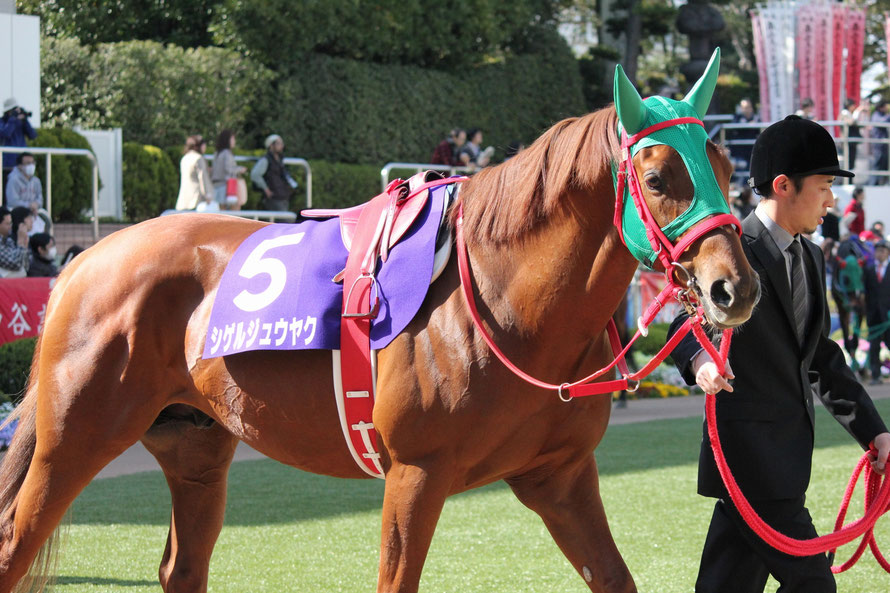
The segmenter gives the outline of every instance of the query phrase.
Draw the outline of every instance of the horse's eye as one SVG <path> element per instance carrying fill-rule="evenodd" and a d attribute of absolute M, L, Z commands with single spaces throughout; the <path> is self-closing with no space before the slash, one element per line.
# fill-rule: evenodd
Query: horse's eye
<path fill-rule="evenodd" d="M 645 182 L 647 186 L 651 191 L 655 191 L 659 192 L 663 189 L 663 185 L 662 181 L 660 177 L 656 175 L 649 175 L 645 177 Z"/>

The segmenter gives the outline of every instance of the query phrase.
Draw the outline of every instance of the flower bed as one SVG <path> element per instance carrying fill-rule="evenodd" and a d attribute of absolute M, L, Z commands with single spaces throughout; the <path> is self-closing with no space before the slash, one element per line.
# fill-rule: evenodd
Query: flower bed
<path fill-rule="evenodd" d="M 17 420 L 10 422 L 8 426 L 3 426 L 8 416 L 11 414 L 14 408 L 11 403 L 7 402 L 0 405 L 0 426 L 2 426 L 0 429 L 0 451 L 7 449 L 11 442 L 14 431 L 17 425 Z"/>
<path fill-rule="evenodd" d="M 700 389 L 696 386 L 691 387 L 687 385 L 676 369 L 672 364 L 662 364 L 655 368 L 652 373 L 643 380 L 636 392 L 627 392 L 626 398 L 631 399 L 680 397 L 687 396 L 691 393 L 701 393 Z M 648 362 L 648 357 L 640 356 L 639 361 L 635 358 L 637 364 Z M 614 393 L 613 398 L 618 399 L 620 393 Z"/>

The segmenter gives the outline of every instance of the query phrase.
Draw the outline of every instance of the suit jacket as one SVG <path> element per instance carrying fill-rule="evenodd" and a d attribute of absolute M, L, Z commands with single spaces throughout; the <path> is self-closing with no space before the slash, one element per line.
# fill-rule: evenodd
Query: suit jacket
<path fill-rule="evenodd" d="M 867 266 L 864 272 L 863 279 L 866 304 L 866 312 L 867 322 L 870 327 L 888 321 L 888 312 L 890 312 L 890 265 L 889 263 L 880 282 L 878 281 L 876 269 L 877 261 L 875 264 Z"/>
<path fill-rule="evenodd" d="M 804 264 L 806 268 L 812 311 L 802 347 L 796 337 L 788 276 L 784 258 L 767 230 L 753 212 L 744 220 L 742 242 L 748 260 L 760 277 L 762 296 L 749 321 L 734 331 L 729 358 L 735 376 L 733 393 L 720 392 L 717 396 L 717 426 L 729 466 L 746 496 L 753 500 L 796 498 L 804 494 L 809 484 L 814 438 L 813 391 L 817 393 L 827 409 L 864 448 L 886 428 L 871 400 L 846 363 L 840 347 L 827 337 L 830 325 L 825 293 L 824 261 L 819 248 L 802 238 Z M 699 464 L 698 490 L 701 495 L 725 498 L 727 494 L 716 467 L 705 426 Z M 690 332 L 671 355 L 688 384 L 695 384 L 689 363 L 701 347 Z M 674 333 L 685 320 L 684 313 L 671 324 L 670 334 Z"/>

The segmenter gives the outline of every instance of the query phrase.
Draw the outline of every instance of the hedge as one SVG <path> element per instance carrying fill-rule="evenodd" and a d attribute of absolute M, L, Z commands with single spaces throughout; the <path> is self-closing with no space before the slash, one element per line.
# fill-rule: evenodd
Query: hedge
<path fill-rule="evenodd" d="M 648 357 L 653 357 L 659 353 L 666 343 L 670 323 L 654 323 L 649 326 L 648 336 L 640 336 L 634 345 L 636 351 Z M 669 356 L 664 360 L 668 365 L 673 365 L 673 359 Z"/>
<path fill-rule="evenodd" d="M 88 158 L 83 156 L 65 156 L 55 155 L 52 159 L 52 216 L 55 221 L 79 221 L 85 219 L 85 212 L 92 209 L 92 166 Z M 76 148 L 92 150 L 89 142 L 82 136 L 73 130 L 61 128 L 43 127 L 38 130 L 37 137 L 29 142 L 28 146 L 39 147 Z M 37 168 L 36 175 L 42 179 L 46 200 L 47 180 L 45 167 L 46 159 L 44 155 L 36 155 Z"/>
<path fill-rule="evenodd" d="M 164 210 L 175 206 L 179 188 L 179 171 L 178 162 L 175 167 L 166 153 L 158 147 L 129 142 L 125 142 L 122 147 L 123 159 L 123 208 L 126 218 L 130 221 L 136 222 L 157 216 Z"/>
<path fill-rule="evenodd" d="M 279 82 L 279 93 L 287 109 L 273 110 L 267 120 L 268 128 L 282 135 L 293 153 L 335 162 L 381 165 L 390 161 L 428 162 L 435 146 L 452 126 L 482 128 L 484 144 L 496 146 L 500 155 L 512 140 L 521 140 L 528 144 L 557 120 L 586 112 L 577 62 L 561 38 L 541 40 L 541 53 L 520 55 L 459 74 L 402 66 L 385 66 L 317 55 L 308 56 L 292 75 Z"/>
<path fill-rule="evenodd" d="M 129 222 L 138 222 L 157 216 L 166 209 L 174 208 L 179 189 L 179 161 L 182 156 L 182 148 L 173 146 L 162 149 L 154 146 L 125 142 L 123 146 L 123 167 L 124 215 Z M 376 166 L 333 163 L 320 160 L 310 160 L 310 165 L 313 177 L 313 208 L 338 208 L 350 206 L 369 200 L 380 192 L 380 168 Z M 290 202 L 290 209 L 296 212 L 305 208 L 305 173 L 303 167 L 291 167 L 291 173 L 300 185 Z M 244 163 L 248 171 L 245 175 L 248 186 L 248 201 L 244 209 L 259 209 L 261 193 L 252 187 L 248 174 L 253 163 Z M 260 157 L 264 151 L 235 150 L 239 156 Z"/>
<path fill-rule="evenodd" d="M 511 54 L 485 65 L 449 72 L 398 65 L 384 65 L 316 54 L 283 56 L 278 73 L 235 51 L 214 47 L 191 50 L 145 41 L 99 44 L 89 49 L 69 40 L 44 38 L 42 48 L 43 113 L 46 121 L 55 125 L 100 128 L 122 127 L 125 141 L 160 146 L 181 145 L 187 135 L 199 133 L 212 140 L 223 127 L 234 130 L 242 147 L 258 147 L 271 131 L 283 135 L 288 153 L 325 161 L 380 166 L 392 160 L 428 161 L 434 148 L 452 126 L 483 128 L 485 141 L 502 151 L 512 140 L 532 141 L 556 120 L 586 112 L 578 64 L 564 40 L 548 28 L 524 39 L 523 54 Z"/>
<path fill-rule="evenodd" d="M 19 394 L 23 393 L 28 381 L 33 354 L 37 338 L 33 337 L 16 340 L 0 346 L 0 402 L 12 400 L 16 400 Z"/>

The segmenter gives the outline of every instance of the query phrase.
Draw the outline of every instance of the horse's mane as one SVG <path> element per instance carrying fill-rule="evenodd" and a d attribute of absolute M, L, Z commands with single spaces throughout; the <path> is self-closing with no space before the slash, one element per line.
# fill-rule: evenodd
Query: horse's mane
<path fill-rule="evenodd" d="M 463 210 L 464 231 L 469 241 L 482 242 L 505 243 L 516 240 L 552 213 L 559 206 L 559 198 L 569 189 L 593 188 L 605 176 L 610 176 L 610 164 L 616 159 L 620 146 L 617 134 L 617 115 L 613 106 L 583 116 L 564 119 L 550 128 L 531 145 L 503 164 L 481 170 L 461 187 L 460 193 Z M 455 223 L 458 208 L 451 211 L 451 222 Z"/>

